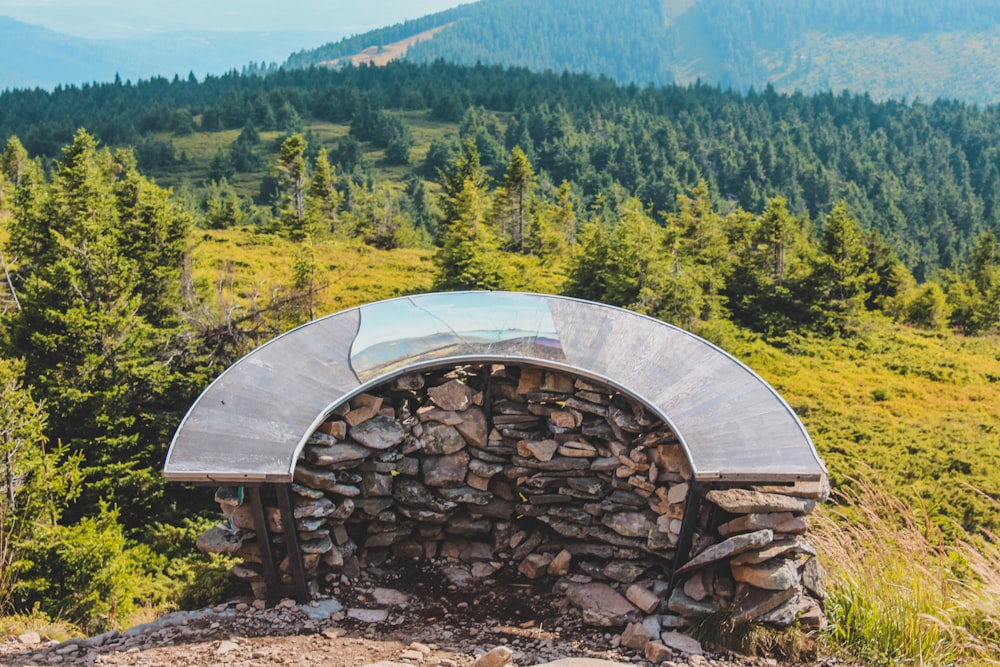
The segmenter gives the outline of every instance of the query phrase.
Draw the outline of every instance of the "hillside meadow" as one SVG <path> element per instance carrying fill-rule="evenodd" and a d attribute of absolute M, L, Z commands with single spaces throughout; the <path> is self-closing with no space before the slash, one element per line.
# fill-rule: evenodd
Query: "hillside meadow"
<path fill-rule="evenodd" d="M 1000 127 L 993 113 L 957 105 L 881 105 L 848 96 L 740 96 L 703 87 L 638 91 L 580 77 L 396 64 L 385 68 L 240 77 L 89 90 L 86 94 L 142 97 L 166 86 L 196 98 L 186 106 L 159 106 L 132 120 L 143 131 L 132 159 L 127 143 L 78 132 L 69 146 L 40 155 L 12 140 L 4 151 L 0 239 L 21 304 L 2 289 L 5 392 L 51 411 L 34 423 L 51 442 L 20 462 L 37 495 L 27 522 L 0 523 L 0 585 L 0 608 L 18 612 L 15 623 L 66 620 L 81 634 L 119 627 L 169 608 L 207 604 L 225 594 L 226 561 L 203 559 L 192 543 L 202 527 L 216 520 L 209 492 L 164 484 L 158 472 L 172 431 L 200 390 L 240 355 L 306 320 L 376 300 L 439 289 L 510 289 L 584 297 L 628 307 L 692 329 L 733 354 L 770 382 L 800 415 L 829 469 L 835 496 L 814 524 L 830 578 L 829 631 L 805 643 L 874 664 L 951 664 L 1000 654 L 996 538 L 999 522 L 1000 250 L 990 230 L 1000 216 L 991 139 Z M 787 656 L 798 640 L 733 630 L 717 641 Z M 56 141 L 59 131 L 24 127 L 36 146 Z M 895 187 L 914 172 L 926 172 L 927 189 Z M 913 147 L 929 113 L 936 141 Z M 63 480 L 67 488 L 58 503 L 48 485 Z M 5 450 L 24 455 L 19 441 L 7 440 Z M 19 544 L 11 525 L 32 536 Z M 87 593 L 64 603 L 73 586 Z"/>

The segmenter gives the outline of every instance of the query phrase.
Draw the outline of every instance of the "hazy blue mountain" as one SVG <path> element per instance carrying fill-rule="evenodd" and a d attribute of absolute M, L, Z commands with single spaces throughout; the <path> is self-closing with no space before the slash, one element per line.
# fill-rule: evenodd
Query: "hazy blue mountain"
<path fill-rule="evenodd" d="M 66 35 L 5 17 L 0 18 L 0 88 L 52 88 L 57 85 L 113 81 L 117 73 L 122 79 L 136 80 L 157 75 L 172 77 L 175 73 L 185 77 L 191 71 L 200 76 L 206 73 L 221 73 L 254 62 L 281 62 L 292 52 L 304 45 L 322 43 L 322 33 L 302 31 L 236 33 L 224 32 L 187 32 L 157 33 L 141 40 L 90 40 Z"/>
<path fill-rule="evenodd" d="M 954 98 L 983 103 L 1000 102 L 1000 3 L 991 0 L 633 0 L 486 0 L 297 53 L 287 62 L 291 66 L 305 66 L 356 53 L 372 46 L 381 47 L 441 25 L 440 32 L 408 49 L 407 58 L 422 62 L 442 59 L 463 64 L 488 63 L 607 75 L 618 81 L 643 85 L 703 81 L 743 90 L 773 85 L 780 90 L 869 92 L 874 98 Z"/>

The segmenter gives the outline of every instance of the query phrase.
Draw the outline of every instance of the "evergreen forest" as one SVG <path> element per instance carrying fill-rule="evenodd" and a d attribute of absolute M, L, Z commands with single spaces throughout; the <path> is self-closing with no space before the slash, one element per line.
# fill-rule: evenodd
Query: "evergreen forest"
<path fill-rule="evenodd" d="M 956 99 L 983 104 L 995 103 L 1000 89 L 1000 80 L 992 66 L 1000 52 L 995 28 L 1000 22 L 1000 8 L 987 0 L 800 0 L 790 12 L 789 4 L 770 0 L 621 0 L 612 11 L 600 0 L 485 0 L 295 53 L 286 62 L 287 67 L 306 67 L 353 55 L 373 46 L 381 48 L 438 27 L 441 31 L 407 49 L 406 59 L 427 64 L 439 59 L 464 65 L 493 64 L 608 76 L 623 84 L 651 85 L 704 82 L 745 92 L 771 84 L 783 91 L 819 92 L 824 90 L 866 92 L 877 99 Z"/>
<path fill-rule="evenodd" d="M 701 84 L 638 87 L 581 74 L 536 73 L 497 65 L 459 66 L 440 62 L 279 70 L 253 66 L 229 74 L 0 93 L 0 381 L 5 385 L 0 413 L 0 612 L 62 620 L 89 634 L 125 625 L 145 610 L 208 604 L 226 592 L 228 563 L 196 553 L 193 538 L 213 521 L 211 491 L 164 483 L 159 473 L 172 433 L 197 394 L 234 360 L 284 330 L 329 312 L 383 298 L 435 289 L 509 289 L 564 294 L 623 306 L 684 327 L 729 350 L 772 383 L 801 416 L 830 470 L 834 490 L 847 499 L 875 484 L 895 497 L 892 513 L 913 512 L 934 571 L 977 591 L 977 602 L 936 625 L 925 618 L 941 610 L 918 608 L 911 634 L 926 638 L 960 629 L 976 639 L 945 655 L 917 642 L 911 660 L 986 654 L 1000 644 L 996 597 L 960 545 L 976 544 L 986 554 L 1000 523 L 1000 418 L 994 409 L 1000 399 L 1000 119 L 997 109 L 952 101 L 877 102 L 867 95 L 782 93 L 770 88 L 742 93 Z M 860 641 L 869 605 L 845 583 L 833 601 L 829 642 L 861 659 L 886 660 L 885 643 Z M 886 548 L 902 571 L 913 556 Z M 841 512 L 871 518 L 845 500 Z"/>

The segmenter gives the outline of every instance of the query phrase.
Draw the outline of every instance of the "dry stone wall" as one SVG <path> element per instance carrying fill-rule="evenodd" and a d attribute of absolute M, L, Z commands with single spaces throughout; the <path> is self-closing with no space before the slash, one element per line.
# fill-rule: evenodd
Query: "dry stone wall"
<path fill-rule="evenodd" d="M 313 592 L 328 582 L 395 559 L 430 559 L 441 564 L 441 575 L 456 586 L 482 586 L 507 573 L 558 587 L 588 625 L 627 628 L 622 641 L 640 644 L 659 639 L 661 629 L 683 628 L 692 616 L 728 610 L 736 621 L 786 626 L 796 621 L 821 625 L 824 573 L 805 537 L 808 515 L 825 493 L 821 485 L 711 489 L 700 502 L 691 556 L 675 573 L 672 569 L 693 484 L 689 462 L 675 434 L 639 402 L 611 387 L 556 371 L 508 365 L 471 365 L 401 376 L 340 406 L 309 440 L 295 471 L 293 516 Z M 251 583 L 258 597 L 265 597 L 261 548 L 275 553 L 286 582 L 292 574 L 277 507 L 265 507 L 273 544 L 261 545 L 254 534 L 252 512 L 238 489 L 221 488 L 216 496 L 229 522 L 203 534 L 199 548 L 242 556 L 232 574 Z"/>

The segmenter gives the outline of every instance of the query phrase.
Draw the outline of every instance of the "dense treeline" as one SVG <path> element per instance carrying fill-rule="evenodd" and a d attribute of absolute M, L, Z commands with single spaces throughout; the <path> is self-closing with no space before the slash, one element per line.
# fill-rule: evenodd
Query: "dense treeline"
<path fill-rule="evenodd" d="M 265 76 L 228 75 L 199 81 L 177 79 L 31 92 L 8 92 L 0 95 L 0 137 L 17 136 L 31 155 L 54 156 L 83 124 L 110 145 L 134 144 L 146 168 L 171 162 L 169 133 L 242 128 L 297 130 L 304 117 L 351 124 L 355 141 L 395 142 L 395 162 L 407 163 L 408 129 L 384 111 L 428 110 L 432 119 L 458 122 L 468 117 L 486 168 L 498 171 L 513 145 L 520 145 L 538 170 L 556 184 L 566 180 L 578 186 L 586 201 L 633 193 L 656 212 L 675 212 L 676 196 L 704 179 L 716 197 L 758 214 L 769 197 L 784 195 L 791 211 L 817 218 L 842 199 L 866 229 L 877 229 L 921 280 L 939 268 L 953 268 L 982 230 L 997 229 L 1000 213 L 1000 119 L 996 108 L 981 109 L 957 102 L 876 103 L 864 95 L 781 95 L 770 89 L 744 95 L 703 86 L 638 89 L 584 76 L 538 74 L 495 67 L 461 68 L 438 63 L 427 66 L 395 64 L 385 68 L 288 71 Z M 346 141 L 330 147 L 348 172 L 357 161 L 357 147 Z M 431 176 L 449 151 L 434 145 L 424 175 Z M 231 167 L 220 163 L 221 176 Z"/>
<path fill-rule="evenodd" d="M 701 0 L 692 3 L 675 0 L 624 0 L 611 12 L 598 0 L 488 0 L 461 7 L 463 20 L 409 50 L 406 57 L 418 63 L 439 60 L 469 65 L 483 63 L 610 76 L 621 83 L 652 84 L 685 83 L 698 79 L 743 91 L 772 82 L 786 90 L 817 91 L 835 84 L 856 91 L 867 91 L 875 97 L 953 97 L 985 103 L 995 102 L 1000 84 L 989 65 L 998 49 L 991 30 L 1000 22 L 998 6 L 986 0 L 933 2 L 929 0 L 847 0 L 798 2 L 792 12 L 787 4 L 765 0 Z M 294 55 L 287 63 L 294 67 L 307 66 L 391 42 L 455 19 L 445 12 L 384 30 L 375 31 Z M 945 80 L 933 71 L 947 70 L 951 75 Z M 900 53 L 900 42 L 906 42 L 909 53 Z M 955 47 L 975 41 L 975 49 Z"/>

